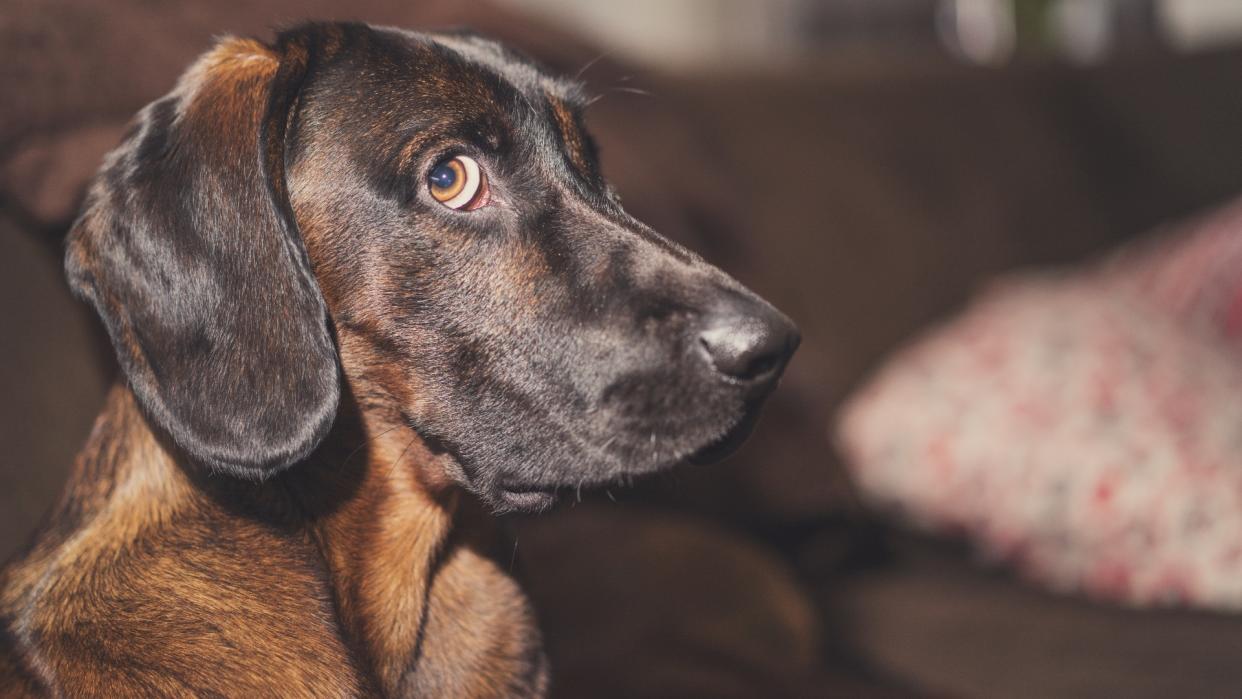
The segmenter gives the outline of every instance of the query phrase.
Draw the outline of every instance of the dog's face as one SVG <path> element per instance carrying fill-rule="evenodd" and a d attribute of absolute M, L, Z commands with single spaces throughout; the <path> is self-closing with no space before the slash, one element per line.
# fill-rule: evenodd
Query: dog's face
<path fill-rule="evenodd" d="M 193 68 L 173 95 L 151 106 L 129 142 L 112 156 L 71 239 L 68 268 L 77 288 L 101 309 L 135 390 L 152 416 L 189 454 L 215 467 L 253 476 L 302 459 L 327 430 L 335 407 L 339 366 L 363 391 L 359 404 L 392 410 L 453 464 L 450 475 L 498 509 L 533 509 L 551 504 L 557 490 L 648 472 L 694 457 L 710 458 L 741 440 L 798 342 L 791 322 L 728 276 L 628 216 L 599 174 L 594 148 L 582 125 L 583 96 L 577 86 L 549 76 L 492 42 L 465 35 L 429 35 L 351 25 L 313 25 L 286 33 L 273 49 L 242 41 Z M 117 210 L 119 199 L 155 202 L 161 209 L 136 222 Z M 198 208 L 230 195 L 241 200 L 207 212 Z M 160 241 L 160 223 L 175 229 L 174 242 Z M 153 293 L 172 294 L 175 309 L 151 298 Z M 228 160 L 249 155 L 255 162 L 229 169 Z"/>

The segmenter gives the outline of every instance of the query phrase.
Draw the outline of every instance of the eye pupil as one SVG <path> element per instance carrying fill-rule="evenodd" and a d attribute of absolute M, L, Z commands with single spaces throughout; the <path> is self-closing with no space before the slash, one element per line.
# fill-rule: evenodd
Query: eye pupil
<path fill-rule="evenodd" d="M 452 188 L 456 183 L 458 177 L 457 172 L 446 164 L 442 164 L 434 168 L 430 173 L 428 177 L 429 183 L 434 187 L 447 190 Z"/>

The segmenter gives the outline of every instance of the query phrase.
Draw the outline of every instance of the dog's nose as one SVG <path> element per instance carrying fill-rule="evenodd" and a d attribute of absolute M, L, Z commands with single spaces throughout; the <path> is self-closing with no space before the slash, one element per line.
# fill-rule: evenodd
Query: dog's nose
<path fill-rule="evenodd" d="M 774 380 L 781 372 L 800 342 L 799 333 L 791 321 L 771 307 L 744 299 L 736 299 L 710 313 L 705 319 L 698 338 L 704 353 L 715 371 L 719 374 L 739 382 L 757 384 Z"/>

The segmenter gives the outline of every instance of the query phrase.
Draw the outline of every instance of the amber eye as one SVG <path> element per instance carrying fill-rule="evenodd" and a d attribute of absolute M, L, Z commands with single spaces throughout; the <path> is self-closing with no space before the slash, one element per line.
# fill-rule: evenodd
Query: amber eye
<path fill-rule="evenodd" d="M 428 173 L 427 180 L 430 193 L 434 199 L 449 208 L 460 210 L 471 210 L 479 207 L 485 202 L 487 191 L 485 176 L 475 160 L 467 156 L 459 155 L 438 164 Z"/>

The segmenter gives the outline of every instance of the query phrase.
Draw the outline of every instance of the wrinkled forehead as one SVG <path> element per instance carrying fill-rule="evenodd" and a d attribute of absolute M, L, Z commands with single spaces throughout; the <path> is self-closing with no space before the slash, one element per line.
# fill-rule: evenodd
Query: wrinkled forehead
<path fill-rule="evenodd" d="M 589 176 L 594 158 L 581 118 L 586 97 L 580 83 L 550 75 L 530 60 L 494 41 L 468 33 L 421 33 L 392 28 L 378 28 L 352 47 L 347 38 L 338 59 L 323 72 L 315 91 L 327 101 L 346 108 L 334 114 L 322 113 L 317 117 L 370 137 L 420 132 L 419 142 L 441 136 L 495 140 L 520 139 L 535 132 L 545 132 L 562 148 L 574 168 Z"/>
<path fill-rule="evenodd" d="M 477 68 L 499 77 L 525 96 L 541 96 L 562 101 L 571 108 L 580 109 L 586 100 L 580 83 L 548 74 L 526 57 L 496 42 L 474 34 L 463 33 L 439 33 L 422 35 L 425 40 L 456 53 L 459 58 Z"/>
<path fill-rule="evenodd" d="M 582 114 L 588 102 L 584 88 L 579 82 L 549 75 L 524 56 L 498 43 L 474 34 L 430 34 L 431 41 L 452 51 L 476 68 L 498 76 L 519 95 L 523 106 L 528 108 L 535 121 L 542 121 L 554 133 L 554 140 L 567 157 L 571 167 L 588 180 L 593 179 L 595 174 L 595 153 L 584 127 Z"/>

